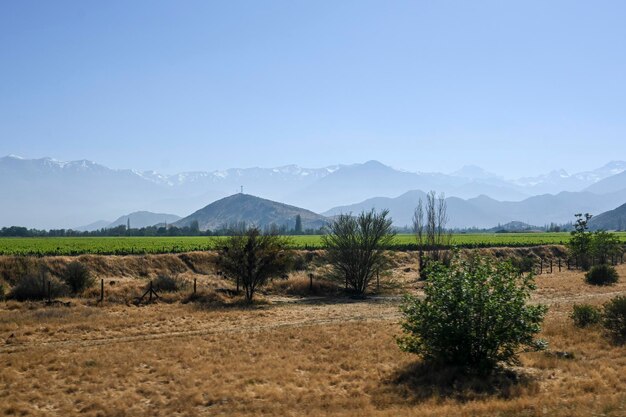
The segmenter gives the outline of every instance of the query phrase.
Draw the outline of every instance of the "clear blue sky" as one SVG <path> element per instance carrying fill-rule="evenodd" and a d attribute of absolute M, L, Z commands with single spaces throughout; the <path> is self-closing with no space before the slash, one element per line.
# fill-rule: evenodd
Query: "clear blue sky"
<path fill-rule="evenodd" d="M 509 177 L 538 173 L 560 167 L 573 171 L 589 169 L 614 159 L 626 159 L 626 2 L 622 1 L 252 1 L 16 1 L 0 2 L 0 155 L 13 153 L 27 157 L 49 156 L 64 160 L 88 158 L 115 168 L 155 169 L 164 172 L 289 164 L 312 167 L 377 159 L 389 165 L 414 171 L 452 171 L 466 164 L 475 164 Z"/>

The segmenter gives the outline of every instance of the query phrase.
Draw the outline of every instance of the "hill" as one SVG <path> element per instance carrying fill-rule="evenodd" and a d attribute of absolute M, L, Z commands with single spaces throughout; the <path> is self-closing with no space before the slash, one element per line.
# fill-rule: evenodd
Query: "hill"
<path fill-rule="evenodd" d="M 448 226 L 454 228 L 476 227 L 481 228 L 491 228 L 497 225 L 515 221 L 533 224 L 565 223 L 573 220 L 574 214 L 579 212 L 600 213 L 612 208 L 626 200 L 626 190 L 620 192 L 599 195 L 588 192 L 562 192 L 555 195 L 549 194 L 531 197 L 520 201 L 499 201 L 484 195 L 465 200 L 457 197 L 450 197 L 446 199 L 450 221 Z M 356 204 L 336 207 L 323 213 L 326 216 L 352 212 L 356 213 L 374 208 L 378 210 L 386 208 L 390 210 L 390 214 L 396 226 L 411 225 L 413 213 L 419 199 L 424 200 L 425 195 L 422 191 L 414 190 L 394 198 L 376 198 L 368 199 Z"/>
<path fill-rule="evenodd" d="M 589 228 L 592 230 L 616 230 L 620 231 L 626 229 L 626 204 L 623 204 L 615 209 L 605 212 L 593 217 L 589 222 Z"/>
<path fill-rule="evenodd" d="M 127 225 L 127 222 L 130 221 L 130 228 L 140 228 L 157 225 L 157 224 L 166 223 L 171 224 L 182 218 L 176 215 L 163 213 L 157 213 L 146 211 L 137 211 L 120 217 L 113 222 L 106 226 L 106 228 L 111 228 L 123 225 Z"/>
<path fill-rule="evenodd" d="M 173 224 L 179 227 L 190 226 L 192 222 L 197 221 L 201 230 L 211 230 L 230 227 L 244 221 L 248 225 L 254 225 L 262 228 L 272 225 L 285 226 L 289 229 L 294 228 L 296 216 L 301 215 L 303 229 L 317 229 L 325 225 L 327 221 L 325 217 L 308 210 L 246 194 L 238 193 L 214 202 Z"/>

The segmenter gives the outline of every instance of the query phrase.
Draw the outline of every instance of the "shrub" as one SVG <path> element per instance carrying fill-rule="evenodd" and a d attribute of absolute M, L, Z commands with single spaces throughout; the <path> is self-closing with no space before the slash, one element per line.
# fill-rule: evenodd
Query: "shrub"
<path fill-rule="evenodd" d="M 303 271 L 307 269 L 308 267 L 308 262 L 306 257 L 302 255 L 297 255 L 293 257 L 293 264 L 292 266 L 294 271 Z"/>
<path fill-rule="evenodd" d="M 94 284 L 95 280 L 86 266 L 78 261 L 74 261 L 68 264 L 62 277 L 64 281 L 70 289 L 73 294 L 77 294 L 90 287 Z"/>
<path fill-rule="evenodd" d="M 520 272 L 524 273 L 533 272 L 535 263 L 535 258 L 530 256 L 525 256 L 520 258 L 513 258 L 512 263 Z"/>
<path fill-rule="evenodd" d="M 371 279 L 375 277 L 377 272 L 381 273 L 387 269 L 389 264 L 389 259 L 384 249 L 392 243 L 395 234 L 392 228 L 392 221 L 388 216 L 388 209 L 377 213 L 373 210 L 364 212 L 355 217 L 348 214 L 342 214 L 336 217 L 328 227 L 328 234 L 322 236 L 322 241 L 327 250 L 328 261 L 332 269 L 331 276 L 340 282 L 344 281 L 356 294 L 363 295 L 367 289 Z"/>
<path fill-rule="evenodd" d="M 291 263 L 291 252 L 286 250 L 289 241 L 283 237 L 273 232 L 263 234 L 258 228 L 252 228 L 246 231 L 240 232 L 225 239 L 219 253 L 218 266 L 228 277 L 237 283 L 238 288 L 240 283 L 245 291 L 246 302 L 251 302 L 257 289 L 265 284 L 272 278 L 283 276 L 287 271 Z"/>
<path fill-rule="evenodd" d="M 599 323 L 602 317 L 601 311 L 597 308 L 591 305 L 585 304 L 575 305 L 574 304 L 572 312 L 570 316 L 574 323 L 578 327 L 585 327 Z"/>
<path fill-rule="evenodd" d="M 610 285 L 616 283 L 618 280 L 618 275 L 616 270 L 613 266 L 605 264 L 601 264 L 592 267 L 585 275 L 585 279 L 588 284 L 597 285 Z"/>
<path fill-rule="evenodd" d="M 38 274 L 28 274 L 24 276 L 18 281 L 9 294 L 9 298 L 20 301 L 33 300 L 42 300 L 48 298 L 48 284 L 50 288 L 50 297 L 55 298 L 66 294 L 66 287 L 57 279 L 50 277 L 45 273 L 40 273 Z"/>
<path fill-rule="evenodd" d="M 486 373 L 492 370 L 501 362 L 512 364 L 519 363 L 517 356 L 521 347 L 527 350 L 539 350 L 545 348 L 546 342 L 533 338 L 539 332 L 547 307 L 528 304 L 531 291 L 535 288 L 532 274 L 520 275 L 510 262 L 498 262 L 479 256 L 463 259 L 456 253 L 449 267 L 436 262 L 428 266 L 428 280 L 424 288 L 425 298 L 407 296 L 401 308 L 404 318 L 402 325 L 404 335 L 397 340 L 401 350 L 417 354 L 432 363 Z"/>
<path fill-rule="evenodd" d="M 187 282 L 179 278 L 164 274 L 159 274 L 156 279 L 152 281 L 154 290 L 158 291 L 167 292 L 177 292 L 184 289 L 188 286 Z"/>
<path fill-rule="evenodd" d="M 604 314 L 603 325 L 616 342 L 621 343 L 626 343 L 626 296 L 617 296 L 604 305 Z"/>

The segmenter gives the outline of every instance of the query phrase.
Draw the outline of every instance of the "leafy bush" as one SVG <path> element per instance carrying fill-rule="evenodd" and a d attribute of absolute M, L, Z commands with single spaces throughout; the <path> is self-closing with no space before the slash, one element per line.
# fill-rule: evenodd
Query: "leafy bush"
<path fill-rule="evenodd" d="M 578 327 L 586 327 L 595 324 L 599 323 L 602 317 L 601 311 L 597 308 L 591 305 L 585 304 L 575 305 L 574 304 L 572 312 L 570 316 L 574 323 Z"/>
<path fill-rule="evenodd" d="M 621 343 L 626 343 L 626 296 L 617 296 L 604 305 L 604 314 L 603 325 L 616 342 Z"/>
<path fill-rule="evenodd" d="M 613 284 L 617 282 L 619 277 L 616 270 L 613 266 L 605 264 L 601 264 L 592 267 L 585 275 L 585 279 L 588 284 L 597 285 L 609 285 Z"/>
<path fill-rule="evenodd" d="M 535 288 L 532 275 L 520 275 L 510 262 L 498 262 L 479 256 L 463 259 L 456 253 L 450 267 L 435 262 L 428 266 L 428 280 L 424 288 L 425 296 L 423 300 L 413 296 L 407 296 L 401 310 L 404 317 L 402 324 L 404 335 L 397 340 L 402 350 L 420 355 L 428 361 L 448 366 L 455 366 L 483 373 L 493 369 L 501 362 L 518 364 L 517 354 L 521 346 L 528 350 L 539 350 L 545 348 L 546 342 L 533 339 L 539 331 L 547 308 L 539 305 L 528 305 L 531 291 Z"/>
<path fill-rule="evenodd" d="M 154 290 L 158 291 L 167 292 L 177 292 L 182 290 L 188 286 L 187 282 L 179 278 L 164 274 L 159 274 L 156 279 L 152 281 Z M 149 282 L 147 285 L 149 286 Z"/>
<path fill-rule="evenodd" d="M 64 281 L 70 289 L 72 293 L 77 294 L 90 287 L 94 284 L 95 280 L 86 266 L 78 261 L 74 261 L 68 264 L 62 277 Z"/>
<path fill-rule="evenodd" d="M 57 279 L 50 277 L 44 273 L 38 274 L 28 274 L 22 277 L 11 290 L 8 297 L 19 301 L 34 300 L 42 300 L 48 298 L 48 284 L 50 289 L 50 297 L 55 298 L 66 294 L 66 287 Z"/>

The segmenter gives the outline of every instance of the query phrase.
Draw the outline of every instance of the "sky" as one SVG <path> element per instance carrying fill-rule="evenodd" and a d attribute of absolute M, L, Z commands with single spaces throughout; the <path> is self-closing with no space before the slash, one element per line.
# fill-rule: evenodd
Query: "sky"
<path fill-rule="evenodd" d="M 164 173 L 293 164 L 309 167 L 374 160 L 412 171 L 451 172 L 469 163 L 510 178 L 543 173 L 559 167 L 574 172 L 596 168 L 611 160 L 626 159 L 626 2 L 618 1 L 297 1 L 67 1 L 46 2 L 22 0 L 0 2 L 0 155 L 15 154 L 28 158 L 51 157 L 62 160 L 90 159 L 113 168 L 153 169 Z"/>

